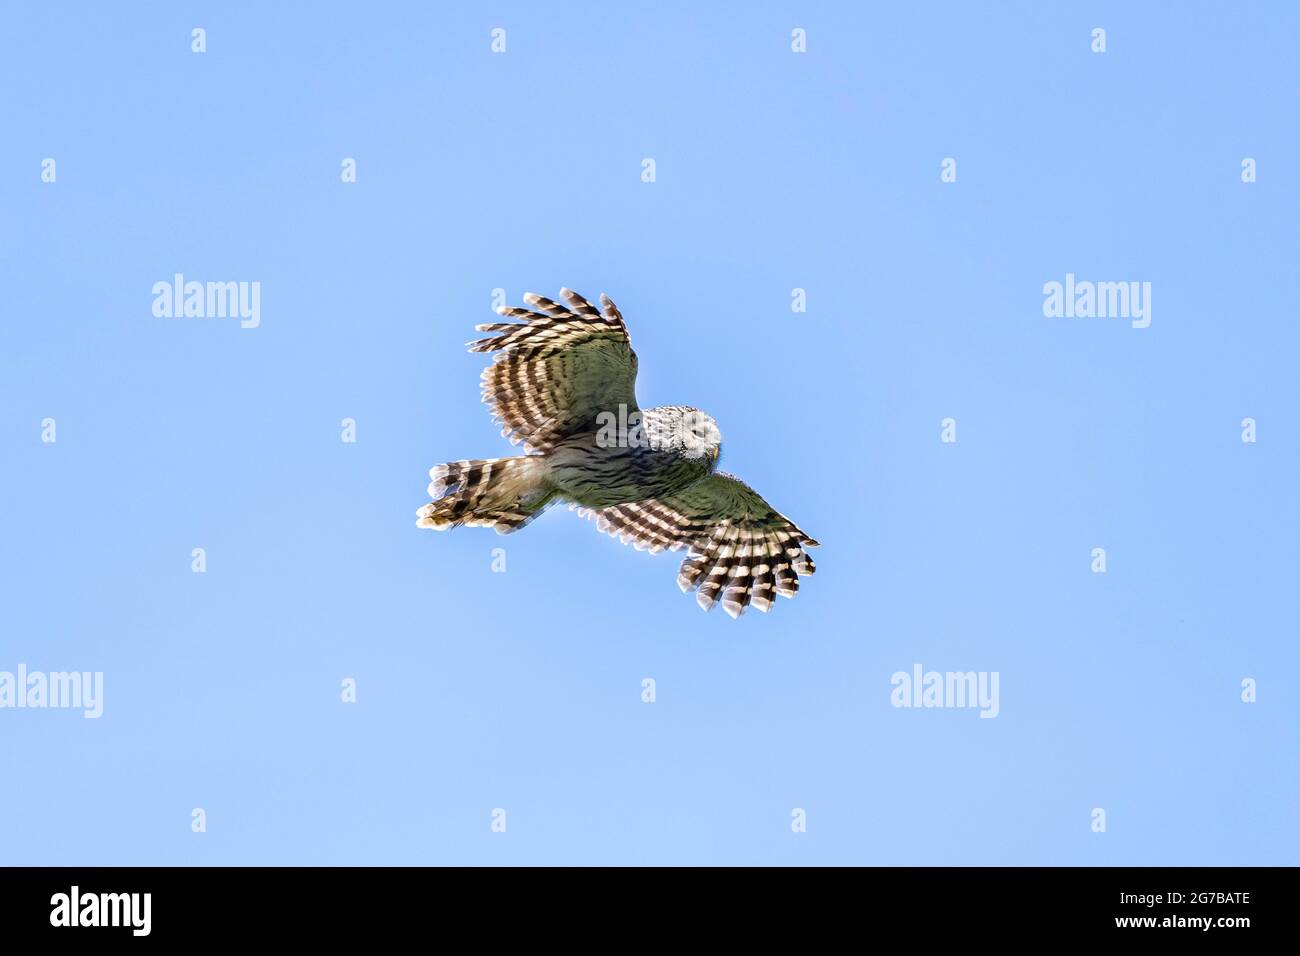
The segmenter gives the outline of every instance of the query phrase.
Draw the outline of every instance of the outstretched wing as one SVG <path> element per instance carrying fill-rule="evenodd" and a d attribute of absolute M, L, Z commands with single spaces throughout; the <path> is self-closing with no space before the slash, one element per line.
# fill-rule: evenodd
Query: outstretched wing
<path fill-rule="evenodd" d="M 538 311 L 500 306 L 499 315 L 526 321 L 477 325 L 476 330 L 498 334 L 469 343 L 471 352 L 498 352 L 493 363 L 482 374 L 482 398 L 512 443 L 524 442 L 527 451 L 544 453 L 565 436 L 596 429 L 599 412 L 619 413 L 619 405 L 625 406 L 627 415 L 636 410 L 635 387 L 637 364 L 619 309 L 602 293 L 600 310 L 570 289 L 560 290 L 567 306 L 534 294 L 526 294 L 523 301 Z"/>
<path fill-rule="evenodd" d="M 804 548 L 819 545 L 787 518 L 774 510 L 761 496 L 734 476 L 718 472 L 671 496 L 593 510 L 581 509 L 584 514 L 594 517 L 600 530 L 653 553 L 690 547 L 676 580 L 683 591 L 697 590 L 697 603 L 707 611 L 721 598 L 724 610 L 735 619 L 751 604 L 764 613 L 771 608 L 776 594 L 792 598 L 799 589 L 798 577 L 815 573 L 815 564 Z"/>

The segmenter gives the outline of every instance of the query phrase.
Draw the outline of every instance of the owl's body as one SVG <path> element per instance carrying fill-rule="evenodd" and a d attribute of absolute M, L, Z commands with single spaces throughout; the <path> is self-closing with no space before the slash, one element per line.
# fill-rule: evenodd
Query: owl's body
<path fill-rule="evenodd" d="M 562 439 L 549 454 L 549 476 L 559 495 L 570 502 L 586 508 L 599 508 L 660 497 L 680 491 L 706 477 L 712 472 L 718 458 L 702 454 L 690 458 L 681 445 L 674 445 L 659 424 L 682 410 L 704 418 L 698 411 L 670 407 L 642 412 L 646 435 L 644 443 L 602 441 L 599 429 Z"/>
<path fill-rule="evenodd" d="M 816 567 L 803 549 L 817 544 L 737 478 L 715 471 L 722 439 L 714 419 L 696 409 L 674 405 L 639 411 L 633 395 L 637 362 L 617 307 L 602 294 L 602 311 L 568 290 L 560 291 L 568 307 L 529 293 L 524 300 L 541 311 L 501 308 L 501 315 L 526 318 L 527 324 L 494 323 L 478 329 L 502 334 L 471 343 L 471 351 L 498 351 L 497 361 L 483 373 L 483 396 L 512 442 L 524 441 L 527 454 L 510 458 L 457 461 L 431 469 L 430 502 L 417 511 L 417 526 L 441 530 L 464 524 L 494 527 L 500 534 L 518 530 L 559 499 L 595 518 L 600 529 L 650 551 L 691 549 L 677 577 L 682 590 L 698 589 L 698 601 L 707 611 L 721 595 L 724 609 L 735 618 L 750 604 L 767 611 L 775 594 L 791 597 L 798 589 L 798 575 L 812 574 Z"/>

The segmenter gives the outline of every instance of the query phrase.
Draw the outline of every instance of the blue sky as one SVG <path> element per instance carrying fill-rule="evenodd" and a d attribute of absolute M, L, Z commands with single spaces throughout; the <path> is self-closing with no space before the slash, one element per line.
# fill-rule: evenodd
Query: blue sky
<path fill-rule="evenodd" d="M 1290 110 L 1300 14 L 1285 5 L 1093 5 L 664 4 L 173 5 L 7 9 L 0 35 L 0 251 L 8 314 L 1 353 L 0 670 L 104 672 L 104 712 L 0 708 L 0 862 L 35 864 L 671 864 L 1294 864 L 1300 861 L 1297 334 L 1300 131 Z M 475 528 L 437 535 L 413 527 L 433 463 L 509 453 L 477 397 L 482 358 L 463 350 L 498 290 L 553 294 L 563 285 L 619 303 L 641 360 L 641 404 L 696 404 L 720 422 L 724 463 L 822 542 L 817 575 L 769 615 L 705 615 L 673 584 L 679 556 L 635 553 L 561 507 L 510 538 Z M 191 280 L 260 282 L 262 324 L 153 316 L 151 287 L 179 272 Z M 1121 319 L 1044 317 L 1044 283 L 1078 279 L 1152 283 L 1150 328 Z M 1000 713 L 891 706 L 892 674 L 924 670 L 998 673 Z M 807 30 L 807 53 L 791 52 L 792 29 Z M 191 53 L 192 28 L 206 29 L 206 53 Z"/>

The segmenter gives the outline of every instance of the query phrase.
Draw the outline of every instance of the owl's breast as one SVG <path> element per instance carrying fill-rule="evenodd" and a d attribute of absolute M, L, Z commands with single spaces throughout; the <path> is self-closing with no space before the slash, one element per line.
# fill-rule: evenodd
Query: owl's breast
<path fill-rule="evenodd" d="M 711 463 L 704 457 L 690 458 L 677 453 L 641 446 L 600 444 L 590 436 L 563 440 L 548 456 L 550 480 L 564 497 L 585 507 L 598 508 L 661 497 L 674 493 L 706 476 Z"/>

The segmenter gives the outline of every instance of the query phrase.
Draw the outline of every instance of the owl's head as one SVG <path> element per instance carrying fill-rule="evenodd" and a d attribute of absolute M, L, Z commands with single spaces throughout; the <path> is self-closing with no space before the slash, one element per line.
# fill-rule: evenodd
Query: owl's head
<path fill-rule="evenodd" d="M 647 410 L 642 415 L 647 439 L 651 447 L 676 453 L 687 460 L 705 462 L 711 472 L 718 462 L 722 437 L 717 424 L 711 416 L 697 409 L 684 406 L 664 406 Z"/>
<path fill-rule="evenodd" d="M 711 472 L 718 462 L 722 437 L 716 421 L 705 412 L 692 408 L 683 408 L 677 424 L 677 430 L 681 440 L 682 453 L 686 458 L 706 460 Z"/>
<path fill-rule="evenodd" d="M 686 428 L 688 432 L 686 445 L 688 452 L 693 451 L 707 460 L 711 472 L 716 466 L 720 456 L 722 438 L 720 430 L 716 422 L 710 415 L 693 409 L 693 414 L 687 415 Z"/>

